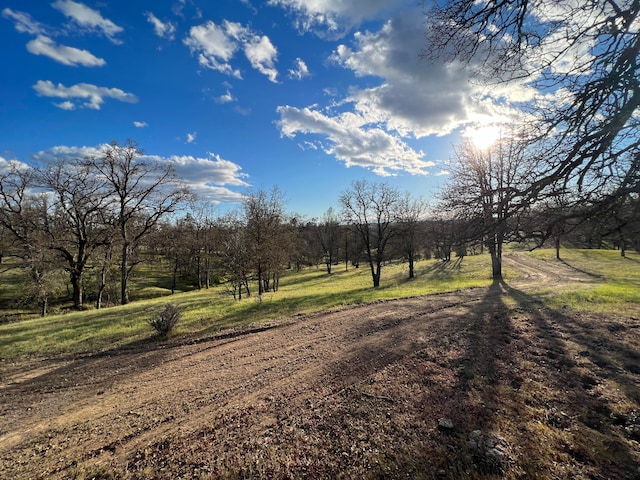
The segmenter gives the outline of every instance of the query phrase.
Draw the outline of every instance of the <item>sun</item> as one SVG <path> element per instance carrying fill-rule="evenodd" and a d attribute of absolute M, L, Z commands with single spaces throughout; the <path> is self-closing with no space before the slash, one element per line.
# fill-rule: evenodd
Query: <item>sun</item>
<path fill-rule="evenodd" d="M 502 129 L 499 125 L 493 124 L 488 124 L 475 127 L 467 127 L 462 133 L 462 135 L 470 139 L 474 146 L 482 150 L 488 149 L 490 147 L 500 138 Z"/>

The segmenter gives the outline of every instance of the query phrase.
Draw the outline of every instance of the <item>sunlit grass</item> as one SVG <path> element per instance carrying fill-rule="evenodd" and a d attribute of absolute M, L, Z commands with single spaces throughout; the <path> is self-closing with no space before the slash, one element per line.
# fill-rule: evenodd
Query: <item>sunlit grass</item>
<path fill-rule="evenodd" d="M 153 331 L 147 321 L 169 302 L 178 304 L 183 309 L 183 317 L 168 341 L 196 335 L 209 334 L 223 329 L 267 322 L 294 315 L 342 308 L 381 299 L 390 299 L 490 285 L 490 259 L 484 256 L 458 258 L 444 264 L 440 259 L 416 263 L 416 278 L 408 280 L 408 264 L 387 265 L 383 269 L 380 289 L 372 289 L 370 271 L 364 265 L 357 269 L 350 266 L 349 271 L 344 271 L 344 265 L 337 265 L 332 276 L 320 268 L 310 268 L 299 273 L 289 272 L 281 278 L 279 291 L 266 293 L 260 300 L 254 295 L 235 302 L 222 286 L 209 289 L 137 301 L 125 306 L 55 315 L 0 325 L 0 358 L 13 358 L 31 355 L 50 355 L 102 351 L 130 346 L 155 340 Z M 155 293 L 167 294 L 166 289 L 156 287 Z"/>
<path fill-rule="evenodd" d="M 491 285 L 490 258 L 487 254 L 454 259 L 447 263 L 437 260 L 417 262 L 415 271 L 416 278 L 408 280 L 408 265 L 402 262 L 383 267 L 381 286 L 375 290 L 371 286 L 371 275 L 366 265 L 344 271 L 344 265 L 336 265 L 331 276 L 322 268 L 310 268 L 298 273 L 289 271 L 281 278 L 279 291 L 266 293 L 260 300 L 254 295 L 235 302 L 223 286 L 173 295 L 164 287 L 146 286 L 132 298 L 147 298 L 128 305 L 17 321 L 0 325 L 0 358 L 14 358 L 32 355 L 58 355 L 112 350 L 158 340 L 147 321 L 169 302 L 178 304 L 184 313 L 181 321 L 167 341 L 172 342 L 191 337 L 210 334 L 225 329 L 269 322 L 296 315 L 338 309 L 382 299 L 401 298 Z M 566 287 L 545 292 L 542 284 L 540 290 L 545 301 L 551 308 L 568 308 L 598 312 L 637 312 L 640 305 L 640 255 L 631 252 L 624 259 L 615 251 L 579 250 L 562 250 L 563 262 L 586 274 L 592 281 L 583 285 L 570 284 Z M 556 263 L 553 250 L 541 250 L 530 253 L 535 257 Z M 508 283 L 514 274 L 506 268 L 505 277 Z"/>
<path fill-rule="evenodd" d="M 591 280 L 588 284 L 571 286 L 549 293 L 547 300 L 552 308 L 569 308 L 581 311 L 591 311 L 597 313 L 613 312 L 622 314 L 637 312 L 640 305 L 640 255 L 635 252 L 626 252 L 626 257 L 621 257 L 620 252 L 613 250 L 565 249 L 561 251 L 562 262 L 587 275 Z M 535 257 L 556 263 L 555 251 L 545 250 L 531 252 Z"/>

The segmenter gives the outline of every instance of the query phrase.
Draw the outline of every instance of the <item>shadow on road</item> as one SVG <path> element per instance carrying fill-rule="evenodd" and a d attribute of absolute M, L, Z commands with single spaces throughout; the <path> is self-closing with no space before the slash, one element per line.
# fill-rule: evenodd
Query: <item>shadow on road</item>
<path fill-rule="evenodd" d="M 572 472 L 581 472 L 592 478 L 636 479 L 640 471 L 640 456 L 633 446 L 640 438 L 640 427 L 636 423 L 640 417 L 640 355 L 631 343 L 625 342 L 621 334 L 631 327 L 618 323 L 549 309 L 538 299 L 501 281 L 495 281 L 481 298 L 472 299 L 451 309 L 443 308 L 423 316 L 415 315 L 389 321 L 382 318 L 371 320 L 352 341 L 356 347 L 336 365 L 329 376 L 343 376 L 342 388 L 367 394 L 351 408 L 362 409 L 362 402 L 368 402 L 371 410 L 368 414 L 379 421 L 375 408 L 389 409 L 387 401 L 393 401 L 391 423 L 414 426 L 413 444 L 395 444 L 391 425 L 375 425 L 380 432 L 388 432 L 395 454 L 386 461 L 400 463 L 411 456 L 413 468 L 403 472 L 411 476 L 426 471 L 452 478 L 472 477 L 516 473 L 535 478 L 551 478 L 556 472 L 544 469 L 556 462 L 572 465 Z"/>

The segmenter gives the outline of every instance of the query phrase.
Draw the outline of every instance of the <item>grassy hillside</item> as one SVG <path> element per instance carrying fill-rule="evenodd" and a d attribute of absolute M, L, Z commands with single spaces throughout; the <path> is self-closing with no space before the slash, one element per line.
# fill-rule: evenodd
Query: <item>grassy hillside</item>
<path fill-rule="evenodd" d="M 390 265 L 383 269 L 381 287 L 374 290 L 371 286 L 371 277 L 367 268 L 351 269 L 347 272 L 338 267 L 331 276 L 321 269 L 309 269 L 299 273 L 289 272 L 281 279 L 279 292 L 265 294 L 261 300 L 251 296 L 236 303 L 222 287 L 138 301 L 128 305 L 99 310 L 92 310 L 18 321 L 0 325 L 0 359 L 10 359 L 33 355 L 55 355 L 105 351 L 158 341 L 147 321 L 169 302 L 178 304 L 183 309 L 183 319 L 167 342 L 172 342 L 194 336 L 210 334 L 222 329 L 246 326 L 294 315 L 341 308 L 371 301 L 450 291 L 490 284 L 490 259 L 486 254 L 443 263 L 437 260 L 419 262 L 416 266 L 416 279 L 407 280 L 407 264 Z M 568 287 L 561 291 L 548 291 L 540 284 L 540 296 L 554 306 L 615 312 L 632 311 L 640 305 L 640 256 L 634 253 L 623 259 L 616 251 L 563 250 L 564 262 L 590 275 L 595 283 L 578 288 Z M 556 262 L 553 251 L 542 250 L 530 254 L 550 262 Z M 506 281 L 514 280 L 516 273 L 506 269 Z"/>
<path fill-rule="evenodd" d="M 622 314 L 636 314 L 640 305 L 640 255 L 634 252 L 627 252 L 626 257 L 621 257 L 619 251 L 609 250 L 566 249 L 561 251 L 561 257 L 560 261 L 591 277 L 594 283 L 587 288 L 573 288 L 569 286 L 561 290 L 546 291 L 542 284 L 540 291 L 541 295 L 547 297 L 550 306 L 557 308 L 568 308 L 599 313 L 612 312 Z M 530 253 L 535 257 L 550 262 L 558 262 L 555 258 L 555 251 L 547 250 L 541 250 Z"/>

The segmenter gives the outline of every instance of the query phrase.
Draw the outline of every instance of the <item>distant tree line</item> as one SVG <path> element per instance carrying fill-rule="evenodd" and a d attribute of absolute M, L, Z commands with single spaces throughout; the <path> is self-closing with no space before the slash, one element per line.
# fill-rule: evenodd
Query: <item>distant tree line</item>
<path fill-rule="evenodd" d="M 277 291 L 283 271 L 314 267 L 324 269 L 329 276 L 338 268 L 368 268 L 374 288 L 380 286 L 383 266 L 389 262 L 407 262 L 409 279 L 414 277 L 416 260 L 436 258 L 443 261 L 487 251 L 491 256 L 493 278 L 502 278 L 502 246 L 508 242 L 522 242 L 529 247 L 553 246 L 559 259 L 561 244 L 587 248 L 619 248 L 622 255 L 630 248 L 640 251 L 640 185 L 621 178 L 618 184 L 611 182 L 606 193 L 588 198 L 569 184 L 552 185 L 546 194 L 533 199 L 527 196 L 541 160 L 517 132 L 508 130 L 492 147 L 481 149 L 466 140 L 455 148 L 450 178 L 434 206 L 384 183 L 356 181 L 338 197 L 339 209 L 330 208 L 319 218 L 309 219 L 286 212 L 284 194 L 276 188 L 246 193 L 240 209 L 218 217 L 212 205 L 199 201 L 177 177 L 171 166 L 148 160 L 135 143 L 111 144 L 100 157 L 54 161 L 31 169 L 15 162 L 0 178 L 0 267 L 22 269 L 25 279 L 19 300 L 29 304 L 38 303 L 41 315 L 45 315 L 51 300 L 70 302 L 74 309 L 84 309 L 89 300 L 96 308 L 130 302 L 131 279 L 142 263 L 159 266 L 165 277 L 156 284 L 170 290 L 203 289 L 222 283 L 235 300 Z"/>
<path fill-rule="evenodd" d="M 523 113 L 521 125 L 514 121 L 493 146 L 481 149 L 468 140 L 457 145 L 450 166 L 451 175 L 434 206 L 382 183 L 355 182 L 340 196 L 338 210 L 328 209 L 320 219 L 306 219 L 285 212 L 283 194 L 277 190 L 249 192 L 238 211 L 216 218 L 208 205 L 197 202 L 176 176 L 170 164 L 147 159 L 135 143 L 112 144 L 98 157 L 51 162 L 32 169 L 16 163 L 0 174 L 0 262 L 7 268 L 18 266 L 28 279 L 19 293 L 23 302 L 37 303 L 45 315 L 51 299 L 69 298 L 74 308 L 83 308 L 89 296 L 96 306 L 130 302 L 131 280 L 141 263 L 162 262 L 171 272 L 170 288 L 206 288 L 222 282 L 236 299 L 277 290 L 282 271 L 312 266 L 325 268 L 329 276 L 341 262 L 347 268 L 367 265 L 374 287 L 379 287 L 386 262 L 405 260 L 412 278 L 416 259 L 436 257 L 443 260 L 487 250 L 491 257 L 492 277 L 501 280 L 503 247 L 507 242 L 520 241 L 532 248 L 550 244 L 561 258 L 561 244 L 591 248 L 614 247 L 624 256 L 628 249 L 640 250 L 640 41 L 637 32 L 640 2 L 597 0 L 589 3 L 515 0 L 429 2 L 423 59 L 476 65 L 475 78 L 495 86 L 515 83 L 545 94 L 521 99 L 516 107 Z"/>

